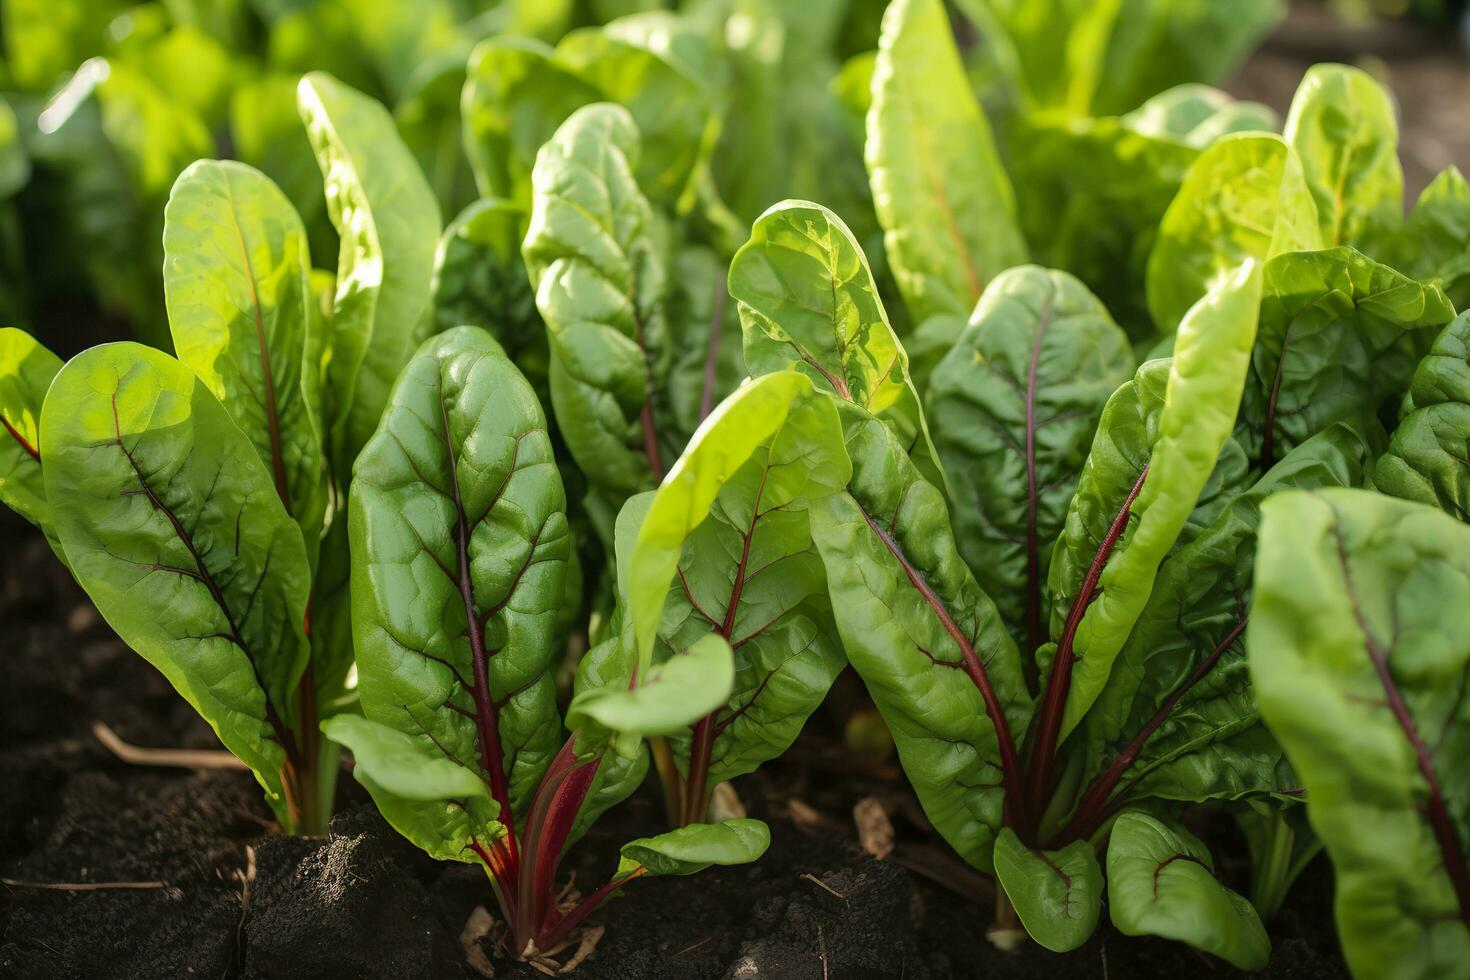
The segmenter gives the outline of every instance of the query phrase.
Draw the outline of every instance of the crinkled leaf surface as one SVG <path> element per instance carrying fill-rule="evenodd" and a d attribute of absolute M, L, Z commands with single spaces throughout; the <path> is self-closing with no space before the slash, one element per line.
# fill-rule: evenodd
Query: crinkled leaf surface
<path fill-rule="evenodd" d="M 460 765 L 482 774 L 501 809 L 520 812 L 561 743 L 551 672 L 554 630 L 570 543 L 564 496 L 539 404 L 528 384 L 485 331 L 458 327 L 425 342 L 396 383 L 381 425 L 359 460 L 350 500 L 353 565 L 353 617 L 363 710 L 368 719 L 401 731 Z"/>
<path fill-rule="evenodd" d="M 534 204 L 522 254 L 536 287 L 537 304 L 547 325 L 551 352 L 550 389 L 558 426 L 572 455 L 592 485 L 612 497 L 614 508 L 633 493 L 651 486 L 664 472 L 663 454 L 683 444 L 669 429 L 660 380 L 670 355 L 663 306 L 666 271 L 654 237 L 654 212 L 635 180 L 633 168 L 639 152 L 639 132 L 625 108 L 601 103 L 576 110 L 542 149 L 534 173 Z"/>
<path fill-rule="evenodd" d="M 340 239 L 326 394 L 328 441 L 338 480 L 345 481 L 358 452 L 376 429 L 393 382 L 424 335 L 430 280 L 442 223 L 438 203 L 413 156 L 398 135 L 392 118 L 380 104 L 325 73 L 315 71 L 301 78 L 297 101 L 323 177 L 329 215 Z"/>
<path fill-rule="evenodd" d="M 1002 829 L 996 841 L 994 857 L 996 876 L 1031 938 L 1052 952 L 1065 952 L 1081 947 L 1094 932 L 1100 918 L 1104 882 L 1094 846 L 1088 840 L 1078 840 L 1056 851 L 1040 851 L 1027 848 L 1008 826 Z"/>
<path fill-rule="evenodd" d="M 740 818 L 713 824 L 693 824 L 649 838 L 640 838 L 622 846 L 620 863 L 613 880 L 624 879 L 633 874 L 664 875 L 684 875 L 696 873 L 714 865 L 739 865 L 757 860 L 769 846 L 769 828 L 759 820 Z"/>
<path fill-rule="evenodd" d="M 40 450 L 40 425 L 43 402 L 53 379 L 63 366 L 60 359 L 23 330 L 11 327 L 0 328 L 0 423 L 5 431 L 0 434 L 0 500 L 43 531 L 58 556 L 66 560 L 56 536 L 43 480 Z"/>
<path fill-rule="evenodd" d="M 1140 811 L 1127 811 L 1115 821 L 1109 837 L 1107 860 L 1109 909 L 1113 925 L 1125 935 L 1156 935 L 1180 941 L 1221 958 L 1242 970 L 1260 970 L 1267 964 L 1271 943 L 1255 910 L 1245 898 L 1224 886 L 1214 875 L 1212 858 L 1203 843 L 1188 831 L 1165 823 Z"/>
<path fill-rule="evenodd" d="M 952 517 L 958 546 L 981 587 L 994 598 L 1003 618 L 1028 655 L 1043 642 L 1049 617 L 1044 594 L 1047 566 L 1104 405 L 1114 390 L 1132 376 L 1134 362 L 1128 339 L 1086 287 L 1067 273 L 1028 266 L 1006 271 L 993 281 L 958 340 L 933 372 L 927 394 L 933 436 L 954 492 Z"/>
<path fill-rule="evenodd" d="M 1284 128 L 1284 138 L 1295 149 L 1316 205 L 1323 245 L 1353 244 L 1363 248 L 1402 220 L 1403 205 L 1403 176 L 1397 153 L 1398 131 L 1394 106 L 1387 90 L 1362 69 L 1340 64 L 1318 64 L 1307 70 L 1293 99 Z"/>
<path fill-rule="evenodd" d="M 1016 221 L 1015 196 L 995 146 L 987 119 L 971 89 L 942 0 L 897 0 L 886 9 L 873 76 L 865 152 L 876 213 L 884 229 L 887 257 L 913 319 L 918 322 L 938 313 L 966 315 L 974 306 L 988 282 L 1000 272 L 1026 260 L 1026 246 Z"/>
<path fill-rule="evenodd" d="M 785 201 L 771 207 L 754 223 L 750 239 L 731 260 L 728 289 L 739 305 L 746 365 L 753 376 L 792 368 L 809 375 L 817 385 L 836 392 L 890 425 L 930 482 L 944 483 L 920 402 L 908 372 L 907 356 L 890 324 L 865 254 L 842 219 L 823 206 L 803 201 Z"/>
<path fill-rule="evenodd" d="M 1437 281 L 1458 311 L 1470 306 L 1470 187 L 1457 167 L 1451 166 L 1439 173 L 1421 193 L 1403 225 L 1371 252 L 1391 266 L 1416 279 Z"/>
<path fill-rule="evenodd" d="M 1031 709 L 1016 647 L 990 598 L 980 589 L 956 548 L 943 493 L 922 477 L 889 427 L 851 403 L 841 406 L 853 473 L 847 489 L 812 507 L 812 533 L 824 562 L 839 632 L 851 663 L 862 677 L 891 730 L 903 765 L 929 818 L 965 861 L 982 870 L 990 870 L 992 845 L 1003 819 L 1002 748 L 994 718 L 1018 737 L 1025 729 Z M 974 677 L 982 676 L 994 696 L 989 702 Z"/>
<path fill-rule="evenodd" d="M 1344 245 L 1322 251 L 1284 254 L 1266 262 L 1258 333 L 1236 435 L 1251 456 L 1267 466 L 1312 435 L 1341 420 L 1353 421 L 1363 431 L 1369 431 L 1383 401 L 1403 391 L 1435 332 L 1451 320 L 1455 313 L 1439 288 L 1414 281 Z"/>
<path fill-rule="evenodd" d="M 77 578 L 118 636 L 160 670 L 211 725 L 225 745 L 254 771 L 283 824 L 290 826 L 279 774 L 287 757 L 282 742 L 308 652 L 303 623 L 310 586 L 310 569 L 299 529 L 283 508 L 269 473 L 251 443 L 206 386 L 186 366 L 153 349 L 134 343 L 113 343 L 78 354 L 57 376 L 46 399 L 40 430 L 45 486 L 57 532 Z"/>
<path fill-rule="evenodd" d="M 1265 502 L 1247 642 L 1250 667 L 1262 713 L 1300 773 L 1309 803 L 1308 816 L 1336 867 L 1336 925 L 1354 975 L 1429 978 L 1457 975 L 1470 957 L 1470 876 L 1464 846 L 1470 817 L 1470 770 L 1458 763 L 1470 750 L 1470 709 L 1464 696 L 1470 667 L 1470 529 L 1434 508 L 1355 489 L 1280 494 Z"/>
<path fill-rule="evenodd" d="M 1222 138 L 1202 153 L 1190 167 L 1179 190 L 1162 219 L 1147 262 L 1147 305 L 1160 332 L 1171 333 L 1189 308 L 1230 271 L 1248 259 L 1263 260 L 1286 251 L 1321 248 L 1315 203 L 1293 149 L 1280 138 L 1269 134 L 1243 133 Z"/>
<path fill-rule="evenodd" d="M 322 448 L 320 372 L 323 344 L 310 285 L 310 260 L 305 232 L 295 210 L 274 182 L 252 167 L 231 161 L 199 161 L 184 171 L 174 185 L 164 217 L 164 293 L 175 352 L 214 393 L 257 449 L 288 512 L 299 524 L 314 566 L 327 502 Z"/>
<path fill-rule="evenodd" d="M 1460 315 L 1442 331 L 1414 373 L 1407 401 L 1410 409 L 1392 433 L 1387 450 L 1375 463 L 1373 485 L 1381 492 L 1435 506 L 1470 524 L 1470 417 L 1470 313 Z"/>
<path fill-rule="evenodd" d="M 1164 391 L 1157 389 L 1158 361 L 1143 365 L 1131 391 L 1121 388 L 1106 408 L 1051 563 L 1052 638 L 1063 639 L 1063 624 L 1077 601 L 1088 604 L 1075 633 L 1073 652 L 1076 657 L 1060 733 L 1062 739 L 1077 725 L 1100 693 L 1114 662 L 1149 597 L 1159 565 L 1186 526 L 1233 428 L 1256 328 L 1261 285 L 1260 267 L 1251 261 L 1231 274 L 1190 310 L 1180 325 Z M 1127 526 L 1108 555 L 1099 555 L 1100 544 L 1137 485 L 1146 465 L 1148 474 L 1131 505 Z M 1078 596 L 1097 558 L 1105 558 L 1094 597 Z"/>

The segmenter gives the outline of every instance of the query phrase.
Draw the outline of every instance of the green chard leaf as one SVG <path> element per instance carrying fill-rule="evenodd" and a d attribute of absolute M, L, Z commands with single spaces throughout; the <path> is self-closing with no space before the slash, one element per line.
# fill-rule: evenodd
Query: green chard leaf
<path fill-rule="evenodd" d="M 1434 333 L 1454 317 L 1453 309 L 1439 288 L 1412 280 L 1346 246 L 1321 251 L 1284 254 L 1266 262 L 1257 343 L 1251 354 L 1251 367 L 1236 435 L 1251 457 L 1265 466 L 1335 421 L 1349 420 L 1365 432 L 1374 429 L 1381 403 L 1404 390 Z"/>
<path fill-rule="evenodd" d="M 921 475 L 890 428 L 854 403 L 840 403 L 853 474 L 845 492 L 834 494 L 811 509 L 812 534 L 823 559 L 839 632 L 851 663 L 862 677 L 894 737 L 901 760 L 929 819 L 963 859 L 983 871 L 992 869 L 992 847 L 1008 807 L 1020 800 L 1017 742 L 1032 712 L 1019 654 L 994 605 L 977 584 L 955 546 L 944 494 Z"/>
<path fill-rule="evenodd" d="M 1078 840 L 1056 851 L 1035 851 L 1022 844 L 1013 829 L 1003 828 L 995 845 L 995 868 L 996 876 L 1030 936 L 1052 952 L 1066 952 L 1080 947 L 1094 932 L 1100 918 L 1104 882 L 1094 846 L 1087 840 Z"/>
<path fill-rule="evenodd" d="M 663 304 L 666 290 L 665 260 L 655 240 L 655 214 L 633 176 L 639 149 L 639 132 L 625 108 L 600 103 L 577 110 L 545 145 L 537 158 L 533 209 L 522 252 L 536 289 L 537 305 L 547 325 L 551 353 L 550 390 L 558 426 L 573 457 L 594 488 L 609 497 L 614 510 L 631 494 L 662 481 L 665 455 L 682 447 L 682 440 L 671 429 L 661 380 L 671 356 Z"/>
<path fill-rule="evenodd" d="M 447 226 L 438 246 L 431 285 L 431 332 L 438 333 L 463 325 L 478 326 L 488 331 L 540 392 L 545 390 L 549 365 L 546 334 L 520 252 L 522 230 L 528 214 L 522 208 L 504 199 L 486 198 L 471 204 Z"/>
<path fill-rule="evenodd" d="M 989 124 L 971 89 L 942 0 L 895 0 L 886 11 L 873 78 L 865 153 L 877 216 L 885 231 L 886 253 L 903 296 L 915 323 L 939 313 L 966 315 L 974 306 L 988 282 L 1002 270 L 1026 261 L 1026 246 L 1017 224 L 1015 197 L 991 135 Z"/>
<path fill-rule="evenodd" d="M 727 703 L 734 679 L 733 656 L 725 639 L 717 634 L 706 634 L 681 653 L 670 657 L 648 671 L 635 687 L 620 689 L 610 685 L 585 691 L 573 700 L 567 714 L 566 725 L 575 730 L 590 721 L 612 732 L 633 734 L 639 736 L 666 736 L 680 732 L 701 717 Z"/>
<path fill-rule="evenodd" d="M 22 329 L 6 327 L 0 329 L 0 424 L 5 429 L 0 435 L 0 501 L 43 531 L 53 550 L 63 562 L 67 560 L 57 537 L 45 490 L 40 449 L 40 428 L 43 403 L 52 381 L 62 367 L 62 361 Z"/>
<path fill-rule="evenodd" d="M 1051 563 L 1049 584 L 1055 649 L 1045 646 L 1039 659 L 1044 667 L 1054 652 L 1047 702 L 1050 713 L 1061 707 L 1054 699 L 1065 696 L 1065 710 L 1057 745 L 1080 722 L 1103 688 L 1117 656 L 1147 602 L 1161 561 L 1183 532 L 1209 480 L 1233 427 L 1256 329 L 1261 286 L 1260 266 L 1250 261 L 1221 281 L 1189 311 L 1180 325 L 1172 361 L 1145 363 L 1135 381 L 1117 391 L 1106 407 Z M 1038 746 L 1039 758 L 1049 757 L 1052 746 Z"/>
<path fill-rule="evenodd" d="M 1457 168 L 1451 165 L 1436 176 L 1420 195 L 1403 225 L 1381 244 L 1382 260 L 1418 280 L 1433 280 L 1443 289 L 1458 311 L 1470 306 L 1470 186 Z"/>
<path fill-rule="evenodd" d="M 945 485 L 918 396 L 909 375 L 907 355 L 890 324 L 864 252 L 840 217 L 820 205 L 802 201 L 784 201 L 768 209 L 754 224 L 750 239 L 731 260 L 728 291 L 737 301 L 743 330 L 745 362 L 752 376 L 791 369 L 807 374 L 818 385 L 865 409 L 890 426 L 929 482 Z"/>
<path fill-rule="evenodd" d="M 640 678 L 652 660 L 667 669 L 714 638 L 734 651 L 734 682 L 717 704 L 689 719 L 682 730 L 665 731 L 677 762 L 695 783 L 688 816 L 695 817 L 711 785 L 749 772 L 787 749 L 844 664 L 820 558 L 812 542 L 806 509 L 845 486 L 850 471 L 835 403 L 800 372 L 785 371 L 764 375 L 745 384 L 713 411 L 652 499 L 640 527 L 628 569 L 628 600 L 638 645 Z"/>
<path fill-rule="evenodd" d="M 363 712 L 369 720 L 397 730 L 484 780 L 501 812 L 521 812 L 562 741 L 551 672 L 555 626 L 570 545 L 563 490 L 538 402 L 528 384 L 486 332 L 464 326 L 425 341 L 395 384 L 382 423 L 359 458 L 350 499 L 353 620 Z M 484 821 L 485 812 L 452 814 L 453 803 L 437 800 L 404 807 L 394 826 L 427 850 L 448 821 Z"/>
<path fill-rule="evenodd" d="M 1107 856 L 1108 898 L 1111 919 L 1117 930 L 1129 936 L 1155 935 L 1180 941 L 1217 956 L 1240 969 L 1252 971 L 1264 968 L 1270 956 L 1270 941 L 1255 909 L 1246 899 L 1223 885 L 1214 874 L 1212 858 L 1203 843 L 1187 830 L 1163 822 L 1140 811 L 1126 811 L 1114 822 L 1109 839 Z"/>
<path fill-rule="evenodd" d="M 399 137 L 392 118 L 380 104 L 323 72 L 304 75 L 298 89 L 299 108 L 322 174 L 329 214 L 341 238 L 333 312 L 326 396 L 327 440 L 337 479 L 344 482 L 359 451 L 375 430 L 397 373 L 426 334 L 430 279 L 441 226 L 439 206 L 414 157 Z"/>
<path fill-rule="evenodd" d="M 1334 489 L 1276 495 L 1265 504 L 1247 644 L 1250 668 L 1263 715 L 1303 778 L 1310 820 L 1336 866 L 1336 920 L 1349 968 L 1359 977 L 1436 978 L 1461 974 L 1470 955 L 1470 870 L 1464 857 L 1470 783 L 1461 760 L 1470 749 L 1470 705 L 1463 696 L 1470 674 L 1470 528 L 1433 508 L 1360 490 Z"/>
<path fill-rule="evenodd" d="M 1105 401 L 1133 375 L 1134 363 L 1128 339 L 1086 287 L 1067 273 L 1028 266 L 1006 271 L 992 282 L 960 337 L 930 377 L 928 405 L 934 439 L 954 491 L 952 520 L 959 547 L 980 586 L 996 600 L 1003 619 L 1028 655 L 1045 641 L 1046 610 L 1044 588 L 1052 545 L 1060 532 Z"/>
<path fill-rule="evenodd" d="M 715 865 L 738 865 L 755 861 L 767 850 L 770 840 L 768 826 L 759 820 L 740 818 L 713 824 L 693 824 L 649 838 L 640 838 L 622 846 L 619 866 L 612 880 L 619 881 L 643 875 L 660 876 L 693 874 Z"/>
<path fill-rule="evenodd" d="M 1233 497 L 1215 519 L 1186 544 L 1177 547 L 1161 565 L 1148 600 L 1085 722 L 1087 760 L 1083 772 L 1097 779 L 1093 806 L 1154 797 L 1189 802 L 1254 793 L 1283 793 L 1299 786 L 1278 745 L 1262 728 L 1246 668 L 1242 635 L 1247 619 L 1261 504 L 1281 490 L 1359 485 L 1370 449 L 1353 429 L 1341 423 L 1307 440 L 1274 466 L 1249 489 Z"/>
<path fill-rule="evenodd" d="M 182 173 L 175 184 L 166 209 L 163 241 L 165 298 L 176 355 L 206 384 L 249 438 L 267 468 L 283 504 L 301 528 L 310 562 L 315 566 L 326 506 L 326 488 L 322 449 L 320 371 L 324 343 L 310 285 L 310 262 L 304 228 L 289 201 L 268 177 L 242 163 L 200 160 Z"/>
<path fill-rule="evenodd" d="M 1397 153 L 1398 131 L 1393 103 L 1386 89 L 1361 69 L 1344 65 L 1318 64 L 1308 69 L 1296 92 L 1285 123 L 1284 139 L 1295 149 L 1316 205 L 1322 242 L 1327 247 L 1344 243 L 1365 247 L 1403 220 L 1403 176 Z"/>
<path fill-rule="evenodd" d="M 1316 208 L 1300 163 L 1291 147 L 1278 136 L 1261 133 L 1242 133 L 1224 137 L 1205 150 L 1187 171 L 1179 190 L 1162 219 L 1148 259 L 1146 279 L 1148 307 L 1160 332 L 1171 333 L 1192 305 L 1235 268 L 1249 259 L 1263 260 L 1287 251 L 1318 248 L 1322 245 Z"/>
<path fill-rule="evenodd" d="M 1407 397 L 1410 409 L 1391 434 L 1388 449 L 1375 464 L 1372 484 L 1382 493 L 1435 506 L 1470 524 L 1470 387 L 1470 313 L 1465 313 L 1445 327 L 1415 371 Z"/>
<path fill-rule="evenodd" d="M 118 635 L 159 670 L 213 727 L 224 745 L 251 768 L 284 826 L 293 829 L 282 785 L 282 766 L 299 765 L 289 727 L 295 718 L 296 689 L 309 655 L 303 624 L 311 581 L 305 546 L 256 450 L 212 393 L 186 366 L 151 348 L 130 342 L 94 347 L 71 360 L 54 379 L 42 412 L 40 434 L 45 487 L 56 529 L 76 577 Z"/>
<path fill-rule="evenodd" d="M 500 198 L 529 207 L 532 196 L 531 180 L 537 152 L 576 109 L 599 100 L 598 90 L 554 59 L 554 50 L 544 42 L 518 37 L 492 37 L 480 43 L 471 54 L 462 103 L 464 141 L 482 198 Z"/>

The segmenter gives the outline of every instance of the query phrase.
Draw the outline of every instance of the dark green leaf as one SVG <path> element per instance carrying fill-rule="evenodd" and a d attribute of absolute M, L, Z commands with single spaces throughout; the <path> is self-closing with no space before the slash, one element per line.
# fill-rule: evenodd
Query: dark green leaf
<path fill-rule="evenodd" d="M 1056 851 L 1035 851 L 1024 846 L 1011 828 L 1003 828 L 995 844 L 995 870 L 997 878 L 1031 938 L 1052 952 L 1068 952 L 1081 946 L 1092 936 L 1100 918 L 1104 880 L 1094 847 L 1090 841 L 1079 840 Z"/>

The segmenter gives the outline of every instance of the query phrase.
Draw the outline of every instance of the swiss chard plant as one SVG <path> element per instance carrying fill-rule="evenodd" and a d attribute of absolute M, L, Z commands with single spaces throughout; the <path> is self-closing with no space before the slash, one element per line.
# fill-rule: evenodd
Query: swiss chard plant
<path fill-rule="evenodd" d="M 562 905 L 556 876 L 565 849 L 597 816 L 634 790 L 647 768 L 642 736 L 673 734 L 727 702 L 733 680 L 730 646 L 721 636 L 704 636 L 656 665 L 649 654 L 589 658 L 563 727 L 553 681 L 555 626 L 571 549 L 564 488 L 554 461 L 544 414 L 531 386 L 486 331 L 462 326 L 427 340 L 398 379 L 379 428 L 357 461 L 351 500 L 354 622 L 363 714 L 330 718 L 324 730 L 354 751 L 357 775 L 391 825 L 435 857 L 481 864 L 490 878 L 505 923 L 504 946 L 518 958 L 534 958 L 555 952 L 586 915 L 617 890 L 643 875 L 690 874 L 708 866 L 754 861 L 769 843 L 765 825 L 752 819 L 698 822 L 624 845 L 618 870 L 605 885 Z M 736 417 L 767 409 L 771 383 L 724 409 Z"/>
<path fill-rule="evenodd" d="M 136 344 L 109 344 L 84 352 L 66 365 L 18 329 L 4 331 L 0 376 L 6 432 L 4 500 L 42 529 L 119 637 L 159 668 L 257 777 L 283 828 L 292 833 L 324 833 L 333 806 L 339 751 L 320 735 L 320 720 L 355 707 L 347 594 L 346 473 L 387 399 L 383 376 L 413 346 L 426 303 L 439 215 L 432 195 L 383 107 L 327 75 L 312 75 L 300 85 L 301 115 L 319 155 L 333 219 L 342 231 L 336 297 L 322 303 L 303 224 L 283 192 L 265 174 L 237 162 L 196 161 L 174 183 L 164 215 L 164 298 L 176 358 Z"/>

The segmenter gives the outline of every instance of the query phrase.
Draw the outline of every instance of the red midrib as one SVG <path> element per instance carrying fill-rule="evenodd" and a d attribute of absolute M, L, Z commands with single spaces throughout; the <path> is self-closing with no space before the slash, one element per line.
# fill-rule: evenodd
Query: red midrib
<path fill-rule="evenodd" d="M 1390 672 L 1387 653 L 1380 648 L 1364 617 L 1356 592 L 1338 519 L 1334 512 L 1332 529 L 1345 589 L 1367 653 L 1384 691 L 1387 704 L 1415 753 L 1417 766 L 1429 789 L 1429 799 L 1426 809 L 1431 827 L 1441 852 L 1445 869 L 1456 895 L 1461 921 L 1470 929 L 1470 866 L 1451 820 L 1428 749 L 1421 737 L 1399 689 Z"/>
<path fill-rule="evenodd" d="M 14 440 L 35 462 L 40 463 L 40 458 L 38 449 L 29 443 L 4 416 L 0 416 L 0 423 Z"/>

